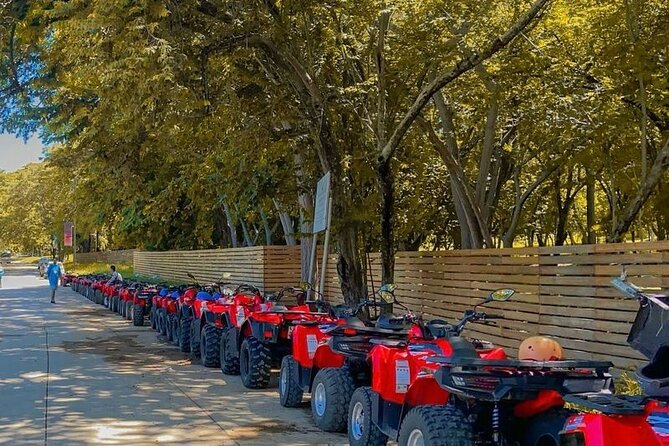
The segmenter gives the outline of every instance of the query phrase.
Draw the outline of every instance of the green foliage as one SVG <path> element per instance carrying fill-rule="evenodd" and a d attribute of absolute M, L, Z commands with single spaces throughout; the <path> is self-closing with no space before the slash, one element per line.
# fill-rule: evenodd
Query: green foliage
<path fill-rule="evenodd" d="M 276 205 L 296 219 L 310 212 L 298 206 L 298 194 L 312 191 L 324 169 L 334 174 L 336 240 L 348 244 L 344 234 L 361 234 L 362 249 L 378 249 L 380 241 L 377 165 L 378 147 L 388 136 L 379 131 L 379 120 L 390 133 L 426 83 L 503 32 L 530 5 L 526 0 L 405 1 L 364 0 L 353 2 L 299 0 L 252 2 L 238 0 L 212 1 L 115 0 L 14 2 L 5 2 L 0 10 L 0 129 L 24 135 L 41 125 L 46 139 L 54 142 L 47 163 L 0 176 L 0 241 L 28 250 L 46 247 L 52 233 L 61 235 L 63 219 L 76 219 L 80 241 L 95 233 L 112 248 L 179 249 L 206 248 L 240 243 L 245 229 L 252 243 L 283 242 Z M 454 154 L 473 193 L 479 191 L 484 226 L 498 245 L 507 234 L 516 244 L 578 242 L 592 229 L 603 241 L 643 183 L 640 144 L 641 102 L 647 110 L 647 166 L 652 164 L 669 132 L 669 5 L 659 0 L 610 3 L 559 0 L 506 49 L 442 91 L 445 103 L 452 112 Z M 464 242 L 450 175 L 423 125 L 413 125 L 393 159 L 395 244 L 400 249 L 459 247 Z M 669 205 L 665 193 L 655 192 L 632 225 L 634 236 L 665 238 L 669 232 Z M 431 102 L 421 116 L 441 141 L 448 141 L 442 110 Z M 383 48 L 386 90 L 379 92 L 379 16 L 389 11 L 390 27 Z M 587 228 L 584 179 L 595 175 L 595 226 Z M 492 147 L 489 167 L 482 163 L 488 143 Z M 229 225 L 235 226 L 238 240 L 232 240 Z M 516 209 L 520 209 L 516 226 L 511 224 Z M 542 171 L 554 165 L 548 176 L 541 178 Z M 666 172 L 659 188 L 666 190 Z"/>

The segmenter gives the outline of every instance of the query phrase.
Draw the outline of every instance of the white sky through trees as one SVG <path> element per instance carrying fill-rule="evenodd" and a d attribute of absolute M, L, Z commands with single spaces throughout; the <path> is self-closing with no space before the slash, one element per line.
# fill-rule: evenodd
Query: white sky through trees
<path fill-rule="evenodd" d="M 31 137 L 26 144 L 23 140 L 12 135 L 0 134 L 0 170 L 10 172 L 18 169 L 29 163 L 38 162 L 43 150 L 44 146 L 37 136 Z"/>

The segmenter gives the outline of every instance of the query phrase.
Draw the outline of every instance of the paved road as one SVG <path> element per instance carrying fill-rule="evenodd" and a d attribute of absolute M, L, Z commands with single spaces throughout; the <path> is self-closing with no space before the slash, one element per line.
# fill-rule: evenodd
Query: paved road
<path fill-rule="evenodd" d="M 59 290 L 56 306 L 49 304 L 47 283 L 35 276 L 35 267 L 25 268 L 9 267 L 0 290 L 0 445 L 138 445 L 161 444 L 232 445 L 346 445 L 346 436 L 321 433 L 312 424 L 309 408 L 285 409 L 279 405 L 276 390 L 252 391 L 242 388 L 238 377 L 224 377 L 219 370 L 193 365 L 175 348 L 158 339 L 149 327 L 135 327 L 102 307 L 94 304 L 67 288 Z"/>

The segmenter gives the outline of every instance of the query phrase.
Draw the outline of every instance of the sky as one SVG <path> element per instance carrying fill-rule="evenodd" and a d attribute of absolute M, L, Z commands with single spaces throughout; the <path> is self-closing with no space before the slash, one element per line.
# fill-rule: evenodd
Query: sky
<path fill-rule="evenodd" d="M 0 134 L 0 170 L 11 172 L 16 170 L 31 162 L 37 162 L 42 155 L 42 151 L 44 147 L 42 143 L 37 136 L 33 136 L 26 144 L 22 139 L 14 137 L 13 135 Z"/>

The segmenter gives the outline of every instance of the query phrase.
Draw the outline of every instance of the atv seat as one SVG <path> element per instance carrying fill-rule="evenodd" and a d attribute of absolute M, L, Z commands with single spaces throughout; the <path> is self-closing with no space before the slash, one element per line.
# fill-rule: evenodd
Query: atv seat
<path fill-rule="evenodd" d="M 452 350 L 452 358 L 480 358 L 473 344 L 469 341 L 463 338 L 459 337 L 452 337 L 448 339 L 448 341 Z"/>
<path fill-rule="evenodd" d="M 381 314 L 377 320 L 376 325 L 377 328 L 389 330 L 396 330 L 400 331 L 403 330 L 407 330 L 412 324 L 402 317 L 395 317 L 389 314 Z"/>

